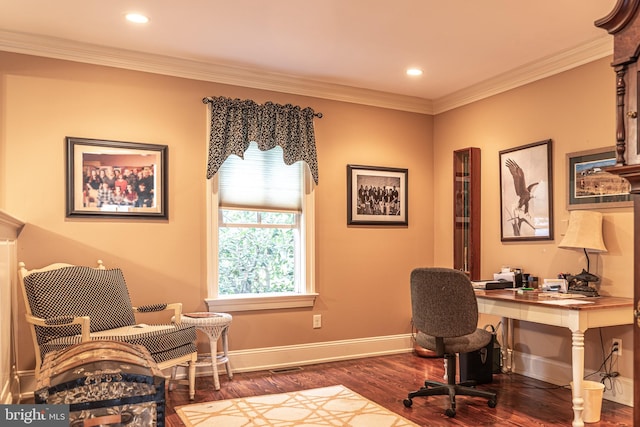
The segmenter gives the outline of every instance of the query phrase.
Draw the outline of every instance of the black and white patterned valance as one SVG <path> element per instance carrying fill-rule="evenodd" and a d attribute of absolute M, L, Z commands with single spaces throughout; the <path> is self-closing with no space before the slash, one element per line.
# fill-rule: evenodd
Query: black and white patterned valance
<path fill-rule="evenodd" d="M 212 178 L 229 155 L 234 154 L 242 158 L 251 141 L 256 142 L 260 150 L 265 151 L 280 145 L 282 149 L 285 164 L 290 165 L 301 160 L 306 163 L 316 184 L 318 184 L 318 170 L 313 118 L 323 116 L 319 113 L 315 113 L 313 109 L 290 105 L 281 105 L 270 102 L 261 105 L 251 100 L 244 100 L 221 97 L 203 98 L 203 103 L 211 104 L 211 126 L 208 157 L 207 178 Z"/>

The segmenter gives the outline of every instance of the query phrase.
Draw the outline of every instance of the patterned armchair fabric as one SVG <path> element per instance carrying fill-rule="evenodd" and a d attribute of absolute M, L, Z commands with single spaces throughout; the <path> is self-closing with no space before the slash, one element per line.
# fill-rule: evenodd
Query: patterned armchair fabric
<path fill-rule="evenodd" d="M 134 313 L 125 280 L 121 269 L 108 269 L 104 270 L 79 266 L 72 266 L 48 271 L 32 273 L 24 278 L 25 289 L 33 315 L 45 319 L 49 319 L 61 316 L 87 316 L 91 318 L 90 331 L 94 332 L 134 325 L 135 321 Z M 45 343 L 53 337 L 80 335 L 80 325 L 73 325 L 68 327 L 58 328 L 36 327 L 39 343 Z"/>
<path fill-rule="evenodd" d="M 184 363 L 189 363 L 189 375 L 190 397 L 194 398 L 195 386 L 195 362 L 197 355 L 195 327 L 191 325 L 171 324 L 150 325 L 136 324 L 135 313 L 173 309 L 176 319 L 180 318 L 181 304 L 155 304 L 139 309 L 132 305 L 123 273 L 119 268 L 105 269 L 99 261 L 99 268 L 58 264 L 28 272 L 20 262 L 20 276 L 23 286 L 24 298 L 27 303 L 27 321 L 31 324 L 36 354 L 36 376 L 38 376 L 41 363 L 46 353 L 62 350 L 74 344 L 89 340 L 114 340 L 145 346 L 161 370 Z"/>

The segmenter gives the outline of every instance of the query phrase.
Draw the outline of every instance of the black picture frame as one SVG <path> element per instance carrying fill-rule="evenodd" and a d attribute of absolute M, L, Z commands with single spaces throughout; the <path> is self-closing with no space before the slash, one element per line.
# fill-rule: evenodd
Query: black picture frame
<path fill-rule="evenodd" d="M 408 169 L 385 167 L 354 165 L 347 165 L 347 225 L 408 226 Z"/>
<path fill-rule="evenodd" d="M 616 166 L 616 157 L 615 146 L 576 152 L 566 154 L 567 165 L 567 179 L 568 185 L 567 210 L 584 209 L 594 209 L 628 207 L 633 205 L 630 194 L 631 186 L 626 179 L 606 171 L 606 168 Z"/>
<path fill-rule="evenodd" d="M 168 146 L 162 145 L 71 137 L 66 137 L 66 218 L 91 218 L 168 219 Z M 118 179 L 118 174 L 122 175 L 126 184 Z M 111 193 L 106 190 L 107 186 Z"/>
<path fill-rule="evenodd" d="M 505 150 L 499 151 L 501 241 L 524 241 L 553 240 L 554 236 L 553 219 L 553 187 L 552 164 L 552 141 L 549 139 Z"/>

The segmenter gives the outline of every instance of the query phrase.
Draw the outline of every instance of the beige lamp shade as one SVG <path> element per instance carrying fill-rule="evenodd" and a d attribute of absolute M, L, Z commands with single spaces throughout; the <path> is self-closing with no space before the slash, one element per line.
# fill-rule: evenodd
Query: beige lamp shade
<path fill-rule="evenodd" d="M 560 248 L 570 248 L 581 249 L 592 252 L 606 252 L 607 250 L 603 240 L 602 227 L 602 213 L 595 211 L 589 211 L 575 210 L 570 212 L 569 224 L 565 235 L 559 245 Z"/>

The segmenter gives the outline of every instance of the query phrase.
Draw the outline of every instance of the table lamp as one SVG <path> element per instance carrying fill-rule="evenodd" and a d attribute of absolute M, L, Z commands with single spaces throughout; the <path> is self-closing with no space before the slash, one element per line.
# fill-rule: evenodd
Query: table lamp
<path fill-rule="evenodd" d="M 589 273 L 590 264 L 588 252 L 598 253 L 607 251 L 606 247 L 603 240 L 602 227 L 602 213 L 595 211 L 572 210 L 570 214 L 568 229 L 559 245 L 560 248 L 571 249 L 582 249 L 587 259 L 587 270 L 583 270 L 579 276 L 593 276 L 598 281 L 598 277 Z"/>

